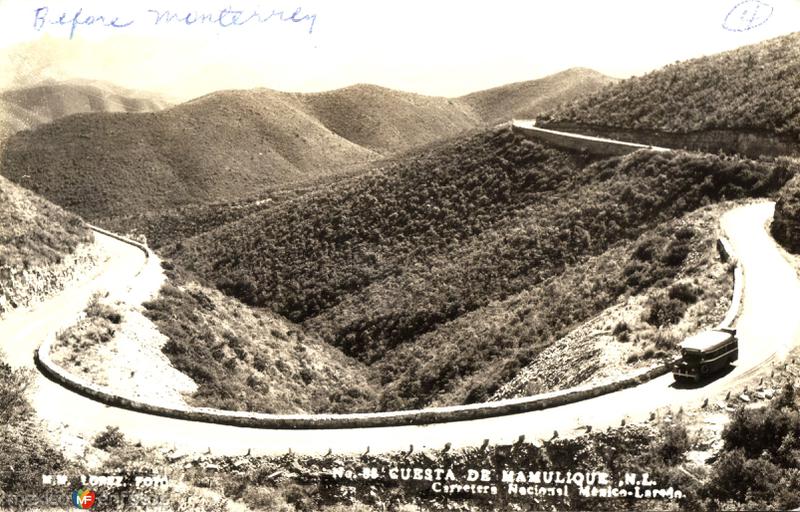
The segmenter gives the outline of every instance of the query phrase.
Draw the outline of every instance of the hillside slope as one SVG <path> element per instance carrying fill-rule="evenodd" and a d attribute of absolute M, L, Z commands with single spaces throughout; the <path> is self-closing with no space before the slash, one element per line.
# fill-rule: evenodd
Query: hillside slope
<path fill-rule="evenodd" d="M 14 133 L 44 123 L 43 119 L 35 114 L 13 103 L 0 99 L 0 143 Z"/>
<path fill-rule="evenodd" d="M 196 405 L 232 410 L 245 410 L 278 413 L 316 413 L 367 410 L 375 395 L 372 386 L 376 379 L 364 365 L 346 356 L 311 333 L 275 314 L 246 306 L 213 290 L 191 283 L 174 279 L 164 286 L 156 299 L 144 304 L 145 314 L 169 340 L 163 350 L 175 368 L 192 378 L 199 386 L 191 401 Z"/>
<path fill-rule="evenodd" d="M 402 92 L 373 85 L 361 84 L 323 93 L 294 95 L 307 111 L 333 132 L 355 143 L 385 155 L 395 153 L 439 139 L 451 137 L 476 126 L 480 121 L 469 108 L 459 102 L 440 97 L 434 97 Z"/>
<path fill-rule="evenodd" d="M 62 82 L 49 81 L 33 86 L 8 90 L 0 92 L 0 141 L 15 132 L 35 127 L 73 114 L 95 112 L 149 112 L 161 110 L 167 106 L 167 102 L 156 95 L 123 89 L 111 84 L 96 82 Z"/>
<path fill-rule="evenodd" d="M 693 131 L 714 129 L 751 131 L 785 135 L 796 139 L 800 132 L 800 90 L 797 79 L 800 74 L 800 32 L 715 55 L 672 64 L 643 76 L 628 79 L 541 117 L 544 122 L 571 122 L 591 125 L 685 133 Z"/>
<path fill-rule="evenodd" d="M 488 91 L 457 100 L 401 92 L 371 85 L 358 85 L 324 93 L 296 94 L 263 89 L 217 92 L 156 113 L 117 113 L 158 107 L 153 101 L 132 99 L 91 85 L 47 85 L 6 92 L 0 99 L 5 134 L 76 112 L 96 112 L 71 115 L 30 131 L 21 131 L 8 138 L 3 150 L 0 171 L 16 183 L 30 176 L 23 184 L 52 201 L 91 219 L 141 213 L 190 204 L 232 201 L 256 195 L 272 187 L 335 175 L 383 156 L 390 156 L 443 139 L 451 138 L 497 118 L 505 120 L 516 115 L 531 115 L 532 111 L 596 88 L 607 79 L 589 70 L 572 70 L 541 80 Z"/>
<path fill-rule="evenodd" d="M 153 94 L 125 90 L 110 84 L 94 83 L 90 84 L 66 82 L 45 82 L 40 85 L 3 91 L 0 95 L 0 99 L 24 109 L 42 120 L 51 121 L 76 113 L 99 112 L 147 112 L 160 110 L 167 106 L 166 101 Z"/>
<path fill-rule="evenodd" d="M 385 155 L 399 152 L 438 140 L 449 138 L 484 123 L 495 124 L 514 118 L 529 118 L 562 103 L 595 91 L 616 80 L 591 70 L 575 68 L 540 79 L 512 84 L 477 92 L 457 98 L 434 97 L 402 92 L 372 85 L 361 84 L 323 93 L 293 95 L 307 107 L 309 113 L 334 132 L 351 141 Z"/>
<path fill-rule="evenodd" d="M 519 138 L 506 129 L 497 129 L 411 153 L 364 176 L 284 202 L 208 232 L 171 249 L 178 263 L 247 303 L 271 309 L 303 325 L 343 351 L 369 365 L 379 367 L 383 386 L 396 381 L 394 396 L 384 396 L 382 407 L 423 406 L 447 386 L 483 370 L 493 361 L 510 357 L 521 345 L 509 339 L 478 349 L 485 341 L 470 336 L 470 321 L 458 336 L 447 335 L 446 326 L 465 315 L 561 275 L 568 268 L 706 203 L 775 191 L 792 175 L 786 165 L 679 152 L 666 154 L 642 151 L 629 156 L 594 162 Z M 460 360 L 433 357 L 438 345 L 462 339 Z M 419 382 L 422 388 L 398 385 L 412 361 L 428 361 L 422 375 L 416 374 L 406 382 Z M 577 322 L 575 314 L 562 311 L 552 315 L 553 322 Z M 535 316 L 540 313 L 528 308 L 525 314 Z"/>
<path fill-rule="evenodd" d="M 70 253 L 81 243 L 91 240 L 91 234 L 79 218 L 40 198 L 0 176 L 0 267 L 29 268 L 57 262 Z"/>
<path fill-rule="evenodd" d="M 777 202 L 773 221 L 770 227 L 773 237 L 787 249 L 793 253 L 800 254 L 800 177 L 795 177 L 782 189 Z"/>
<path fill-rule="evenodd" d="M 39 194 L 88 218 L 138 212 L 189 203 L 231 200 L 256 193 L 271 185 L 328 173 L 338 168 L 374 158 L 374 153 L 337 136 L 287 101 L 282 94 L 269 91 L 239 91 L 216 93 L 157 113 L 137 114 L 83 114 L 71 116 L 29 132 L 18 133 L 9 139 L 2 156 L 2 172 L 14 181 L 20 181 L 25 174 L 31 177 L 25 184 Z"/>
<path fill-rule="evenodd" d="M 590 69 L 580 68 L 573 68 L 541 79 L 515 83 L 473 93 L 460 97 L 458 101 L 467 105 L 485 122 L 493 124 L 507 121 L 513 118 L 522 119 L 536 118 L 540 114 L 561 104 L 601 90 L 605 86 L 619 81 Z"/>
<path fill-rule="evenodd" d="M 93 257 L 88 249 L 79 251 L 80 246 L 93 240 L 92 234 L 79 218 L 0 177 L 0 315 L 7 310 L 32 303 L 63 287 L 70 278 L 93 264 Z"/>

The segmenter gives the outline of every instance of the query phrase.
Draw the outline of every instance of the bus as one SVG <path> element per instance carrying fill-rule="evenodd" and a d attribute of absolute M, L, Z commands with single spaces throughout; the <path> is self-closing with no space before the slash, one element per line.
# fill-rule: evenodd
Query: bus
<path fill-rule="evenodd" d="M 736 336 L 736 329 L 730 328 L 718 328 L 713 330 L 706 331 L 691 337 L 680 343 L 681 357 L 673 366 L 672 371 L 676 380 L 692 380 L 696 382 L 705 377 L 709 376 L 726 368 L 732 363 L 738 359 L 738 340 Z"/>

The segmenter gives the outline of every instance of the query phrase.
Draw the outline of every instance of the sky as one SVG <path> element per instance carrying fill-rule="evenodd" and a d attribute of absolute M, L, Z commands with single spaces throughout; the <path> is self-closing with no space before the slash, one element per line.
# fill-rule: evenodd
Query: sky
<path fill-rule="evenodd" d="M 121 2 L 110 0 L 36 0 L 0 0 L 0 89 L 32 84 L 45 79 L 65 80 L 78 78 L 108 81 L 129 88 L 156 92 L 176 101 L 189 99 L 215 90 L 259 87 L 302 92 L 329 90 L 357 83 L 369 83 L 428 95 L 455 96 L 503 84 L 542 77 L 572 67 L 588 67 L 619 79 L 639 75 L 676 61 L 719 52 L 800 30 L 800 0 L 496 0 L 484 3 L 459 1 L 320 1 L 298 2 L 235 0 L 184 0 Z"/>

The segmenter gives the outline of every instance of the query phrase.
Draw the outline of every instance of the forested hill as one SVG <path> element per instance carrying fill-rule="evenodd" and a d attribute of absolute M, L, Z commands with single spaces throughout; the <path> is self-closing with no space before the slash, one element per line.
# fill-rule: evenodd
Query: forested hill
<path fill-rule="evenodd" d="M 287 94 L 305 111 L 334 133 L 354 143 L 384 155 L 388 155 L 457 135 L 478 125 L 480 120 L 467 105 L 446 98 L 414 94 L 366 84 L 359 84 L 327 92 L 303 94 Z"/>
<path fill-rule="evenodd" d="M 460 135 L 483 126 L 487 120 L 506 119 L 600 87 L 602 75 L 586 70 L 570 71 L 536 81 L 475 94 L 463 99 L 425 96 L 364 84 L 322 93 L 288 93 L 265 89 L 221 91 L 154 113 L 126 113 L 158 108 L 154 101 L 130 99 L 92 85 L 49 84 L 0 94 L 0 136 L 9 135 L 0 155 L 0 173 L 46 198 L 89 219 L 163 211 L 169 207 L 234 201 L 252 197 L 275 187 L 337 175 L 378 159 Z"/>
<path fill-rule="evenodd" d="M 279 93 L 264 90 L 219 92 L 155 113 L 126 114 L 122 113 L 78 114 L 9 137 L 3 152 L 1 168 L 4 175 L 19 183 L 25 175 L 31 177 L 24 183 L 37 193 L 90 219 L 113 215 L 139 213 L 184 204 L 234 200 L 254 194 L 272 185 L 333 173 L 338 168 L 375 159 L 376 154 L 334 134 Z"/>
<path fill-rule="evenodd" d="M 605 86 L 618 82 L 618 79 L 612 78 L 590 69 L 582 68 L 573 68 L 539 79 L 509 84 L 473 93 L 461 97 L 457 100 L 471 107 L 477 115 L 487 123 L 494 124 L 514 119 L 524 119 L 535 118 L 539 115 L 562 104 L 601 90 Z"/>
<path fill-rule="evenodd" d="M 602 254 L 616 243 L 631 240 L 654 227 L 703 205 L 723 199 L 765 194 L 779 188 L 791 174 L 785 165 L 690 153 L 661 153 L 642 151 L 623 157 L 593 162 L 578 154 L 565 153 L 516 137 L 507 127 L 463 138 L 409 154 L 366 175 L 279 204 L 203 234 L 167 251 L 179 264 L 248 304 L 265 307 L 303 324 L 346 353 L 380 369 L 386 385 L 400 378 L 409 359 L 433 362 L 437 333 L 458 318 L 557 276 L 589 256 Z M 490 353 L 476 347 L 484 342 L 468 336 L 469 322 L 461 322 L 464 334 L 442 334 L 449 339 L 471 339 L 458 363 L 439 359 L 414 379 L 426 383 L 421 389 L 402 386 L 382 403 L 388 408 L 426 405 L 441 390 L 520 350 L 522 338 L 492 345 Z M 581 320 L 588 310 L 576 310 L 565 317 L 567 324 Z M 515 364 L 523 364 L 533 355 L 529 350 Z M 474 314 L 472 321 L 482 323 L 482 315 Z M 538 314 L 530 308 L 525 315 Z"/>
<path fill-rule="evenodd" d="M 0 92 L 0 140 L 4 139 L 15 132 L 25 129 L 29 129 L 73 114 L 93 112 L 151 112 L 161 110 L 167 106 L 167 101 L 155 94 L 127 90 L 107 83 L 83 81 L 67 82 L 47 81 L 39 84 Z"/>
<path fill-rule="evenodd" d="M 542 122 L 566 122 L 638 130 L 657 130 L 681 133 L 711 129 L 738 130 L 782 134 L 796 138 L 800 133 L 800 32 L 720 54 L 672 64 L 643 76 L 629 79 L 542 116 Z"/>

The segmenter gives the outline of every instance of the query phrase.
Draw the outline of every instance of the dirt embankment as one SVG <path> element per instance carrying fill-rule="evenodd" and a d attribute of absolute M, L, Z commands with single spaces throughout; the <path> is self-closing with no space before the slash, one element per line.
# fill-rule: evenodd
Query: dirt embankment
<path fill-rule="evenodd" d="M 794 178 L 784 186 L 779 195 L 775 210 L 774 218 L 771 227 L 771 233 L 776 240 L 780 243 L 788 250 L 796 254 L 800 254 L 800 176 Z"/>
<path fill-rule="evenodd" d="M 773 156 L 800 155 L 800 145 L 790 137 L 765 131 L 729 130 L 714 129 L 682 133 L 653 130 L 635 130 L 618 127 L 565 122 L 542 123 L 542 128 L 600 137 L 662 147 L 717 153 L 721 150 L 726 153 L 744 155 L 751 158 L 757 158 L 763 155 Z"/>
<path fill-rule="evenodd" d="M 27 308 L 66 288 L 71 284 L 85 279 L 92 271 L 99 260 L 98 248 L 93 244 L 85 244 L 80 246 L 71 254 L 64 256 L 61 262 L 26 269 L 9 266 L 0 266 L 0 317 L 17 308 Z"/>

